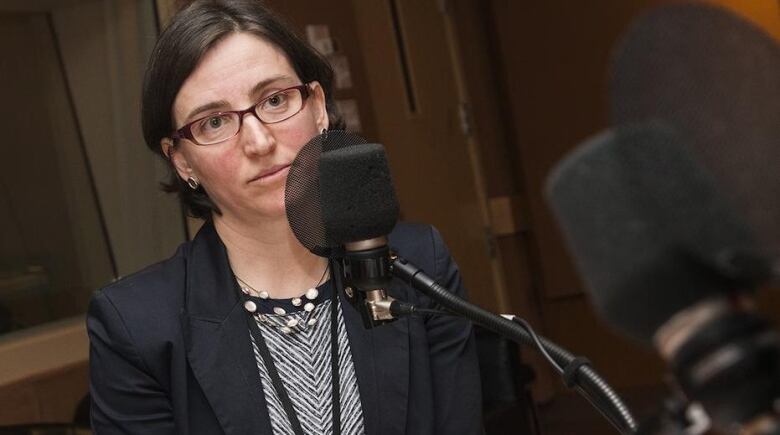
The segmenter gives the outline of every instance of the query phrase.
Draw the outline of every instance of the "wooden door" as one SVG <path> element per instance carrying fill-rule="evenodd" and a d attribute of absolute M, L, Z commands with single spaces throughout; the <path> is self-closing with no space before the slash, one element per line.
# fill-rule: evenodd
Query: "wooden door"
<path fill-rule="evenodd" d="M 440 230 L 460 267 L 472 301 L 492 310 L 504 309 L 501 271 L 489 224 L 481 175 L 472 137 L 467 132 L 468 113 L 464 110 L 466 101 L 454 65 L 443 2 L 408 0 L 352 0 L 358 40 L 361 46 L 377 131 L 377 140 L 386 146 L 404 220 L 431 223 Z"/>

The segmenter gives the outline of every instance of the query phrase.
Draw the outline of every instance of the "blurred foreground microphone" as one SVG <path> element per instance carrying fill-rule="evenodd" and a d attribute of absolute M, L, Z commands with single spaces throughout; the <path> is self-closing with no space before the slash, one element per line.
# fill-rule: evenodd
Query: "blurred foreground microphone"
<path fill-rule="evenodd" d="M 338 259 L 341 270 L 333 273 L 343 273 L 345 294 L 360 313 L 367 328 L 393 320 L 389 307 L 393 299 L 387 296 L 386 290 L 392 281 L 390 254 L 386 236 L 392 231 L 399 217 L 399 207 L 382 144 L 368 144 L 358 136 L 339 131 L 332 131 L 316 137 L 304 146 L 292 164 L 288 175 L 285 196 L 287 215 L 292 229 L 298 240 L 312 252 L 318 255 Z"/>
<path fill-rule="evenodd" d="M 588 141 L 558 165 L 548 180 L 547 195 L 596 308 L 611 325 L 641 341 L 653 344 L 670 365 L 683 392 L 691 400 L 701 403 L 718 429 L 732 434 L 736 428 L 746 434 L 779 434 L 774 406 L 780 396 L 780 349 L 777 335 L 752 309 L 751 291 L 769 277 L 768 263 L 759 252 L 747 226 L 720 195 L 712 177 L 695 162 L 672 128 L 659 124 L 631 125 L 609 131 Z"/>
<path fill-rule="evenodd" d="M 699 1 L 690 3 L 676 2 L 652 9 L 634 21 L 614 51 L 610 71 L 610 95 L 613 126 L 660 119 L 674 127 L 691 151 L 696 162 L 702 165 L 718 181 L 721 193 L 743 217 L 763 248 L 780 254 L 780 112 L 780 46 L 774 38 L 755 25 L 722 7 Z"/>

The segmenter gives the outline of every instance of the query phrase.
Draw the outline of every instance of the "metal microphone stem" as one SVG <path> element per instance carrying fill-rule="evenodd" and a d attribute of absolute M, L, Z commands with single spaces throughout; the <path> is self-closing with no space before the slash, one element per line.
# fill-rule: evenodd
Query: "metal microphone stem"
<path fill-rule="evenodd" d="M 390 253 L 386 237 L 380 237 L 372 239 L 364 240 L 345 244 L 344 259 L 343 257 L 344 292 L 348 300 L 360 313 L 365 327 L 370 328 L 396 320 L 390 311 L 390 306 L 394 299 L 387 295 L 386 289 L 392 284 L 392 279 Z"/>

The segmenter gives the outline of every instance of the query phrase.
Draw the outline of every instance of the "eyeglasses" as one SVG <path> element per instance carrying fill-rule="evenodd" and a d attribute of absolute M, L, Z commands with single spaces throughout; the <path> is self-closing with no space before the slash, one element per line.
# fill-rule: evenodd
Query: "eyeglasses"
<path fill-rule="evenodd" d="M 263 99 L 251 107 L 244 110 L 213 113 L 187 124 L 174 132 L 170 137 L 175 140 L 185 138 L 198 145 L 210 145 L 225 141 L 237 135 L 241 129 L 244 117 L 247 113 L 251 113 L 264 124 L 272 124 L 284 121 L 299 113 L 303 108 L 310 94 L 309 84 L 303 84 L 281 90 Z"/>

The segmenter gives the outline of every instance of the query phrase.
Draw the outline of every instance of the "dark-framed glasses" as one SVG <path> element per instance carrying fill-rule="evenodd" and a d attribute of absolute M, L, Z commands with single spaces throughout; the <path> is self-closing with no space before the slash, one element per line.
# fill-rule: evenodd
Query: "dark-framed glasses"
<path fill-rule="evenodd" d="M 210 114 L 193 121 L 176 130 L 171 136 L 172 139 L 187 139 L 198 145 L 210 145 L 225 141 L 237 135 L 241 129 L 245 115 L 249 113 L 253 115 L 264 124 L 272 124 L 284 121 L 292 117 L 302 111 L 310 93 L 309 83 L 280 90 L 264 98 L 252 106 L 244 110 L 219 112 Z"/>

